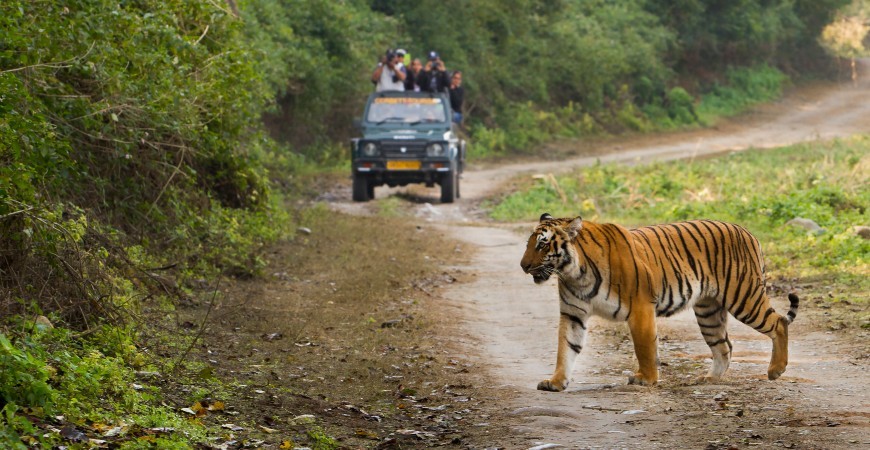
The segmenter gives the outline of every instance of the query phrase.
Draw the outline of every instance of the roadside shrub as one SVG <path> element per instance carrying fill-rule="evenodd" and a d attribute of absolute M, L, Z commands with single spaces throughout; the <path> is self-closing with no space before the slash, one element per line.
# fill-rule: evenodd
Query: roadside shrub
<path fill-rule="evenodd" d="M 35 407 L 43 408 L 48 411 L 52 408 L 55 395 L 54 391 L 48 383 L 50 375 L 49 368 L 43 360 L 35 357 L 25 349 L 14 346 L 4 334 L 0 333 L 0 397 L 4 408 L 8 405 Z"/>
<path fill-rule="evenodd" d="M 690 124 L 698 122 L 698 118 L 694 108 L 694 99 L 684 88 L 677 86 L 668 91 L 667 98 L 667 110 L 669 118 L 677 123 L 684 124 Z"/>
<path fill-rule="evenodd" d="M 39 432 L 27 418 L 17 413 L 19 409 L 14 403 L 7 403 L 0 411 L 0 447 L 12 450 L 25 450 L 30 448 L 22 442 L 21 435 L 34 435 Z"/>
<path fill-rule="evenodd" d="M 726 73 L 727 84 L 714 84 L 710 89 L 710 93 L 702 97 L 698 110 L 702 123 L 708 123 L 718 116 L 732 116 L 753 105 L 775 99 L 781 94 L 783 88 L 789 80 L 787 76 L 777 69 L 764 64 L 753 67 L 730 68 Z"/>
<path fill-rule="evenodd" d="M 468 151 L 468 157 L 472 159 L 504 155 L 508 149 L 507 136 L 504 130 L 500 128 L 488 128 L 481 124 L 472 127 L 472 134 L 474 137 L 471 141 L 471 147 Z"/>
<path fill-rule="evenodd" d="M 181 271 L 195 268 L 206 273 L 252 274 L 264 264 L 259 253 L 264 243 L 281 235 L 287 227 L 265 226 L 272 218 L 286 224 L 270 197 L 269 180 L 255 151 L 264 139 L 260 117 L 271 95 L 241 23 L 230 11 L 208 0 L 117 2 L 102 0 L 78 0 L 61 4 L 12 0 L 0 6 L 0 196 L 0 310 L 17 313 L 27 308 L 44 312 L 62 310 L 60 317 L 75 327 L 89 327 L 92 314 L 104 320 L 116 320 L 118 304 L 129 304 L 134 289 L 164 289 L 143 274 L 144 268 L 176 264 Z M 138 262 L 125 258 L 124 246 L 140 244 L 155 255 Z"/>

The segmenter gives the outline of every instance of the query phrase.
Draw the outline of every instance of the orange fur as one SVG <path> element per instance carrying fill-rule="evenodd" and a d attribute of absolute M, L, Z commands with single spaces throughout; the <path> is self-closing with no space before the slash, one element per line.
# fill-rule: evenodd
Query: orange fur
<path fill-rule="evenodd" d="M 713 221 L 694 221 L 647 227 L 631 230 L 612 224 L 597 224 L 577 218 L 557 219 L 545 214 L 530 237 L 521 264 L 524 271 L 532 275 L 536 283 L 544 283 L 554 274 L 558 278 L 561 312 L 556 370 L 553 377 L 540 383 L 538 389 L 559 391 L 566 388 L 575 357 L 582 350 L 589 316 L 594 315 L 628 322 L 640 370 L 629 379 L 631 383 L 651 385 L 658 381 L 657 361 L 656 316 L 669 316 L 682 309 L 693 308 L 705 340 L 711 348 L 714 362 L 706 378 L 720 378 L 729 366 L 732 346 L 726 328 L 728 313 L 771 338 L 774 345 L 768 375 L 771 380 L 780 377 L 787 364 L 787 327 L 797 314 L 798 298 L 790 294 L 791 306 L 787 316 L 781 316 L 773 310 L 765 294 L 763 257 L 759 243 L 748 231 L 736 225 Z"/>

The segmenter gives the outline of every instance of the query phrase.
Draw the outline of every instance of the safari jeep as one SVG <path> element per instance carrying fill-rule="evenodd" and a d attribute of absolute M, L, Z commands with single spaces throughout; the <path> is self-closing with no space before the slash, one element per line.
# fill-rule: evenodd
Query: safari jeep
<path fill-rule="evenodd" d="M 374 188 L 378 186 L 404 186 L 410 183 L 424 183 L 429 187 L 441 185 L 441 203 L 452 203 L 460 196 L 459 177 L 463 170 L 465 155 L 465 141 L 458 138 L 452 128 L 451 113 L 449 98 L 446 94 L 436 93 L 386 91 L 372 94 L 368 99 L 362 119 L 356 122 L 363 137 L 353 139 L 351 143 L 353 186 L 353 201 L 364 202 L 374 198 Z"/>

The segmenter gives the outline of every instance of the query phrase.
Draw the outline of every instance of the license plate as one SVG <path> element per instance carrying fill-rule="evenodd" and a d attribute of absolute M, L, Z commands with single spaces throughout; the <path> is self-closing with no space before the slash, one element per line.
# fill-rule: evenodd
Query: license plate
<path fill-rule="evenodd" d="M 419 170 L 421 167 L 421 162 L 416 160 L 407 161 L 401 160 L 395 160 L 391 161 L 387 161 L 386 166 L 387 170 Z"/>

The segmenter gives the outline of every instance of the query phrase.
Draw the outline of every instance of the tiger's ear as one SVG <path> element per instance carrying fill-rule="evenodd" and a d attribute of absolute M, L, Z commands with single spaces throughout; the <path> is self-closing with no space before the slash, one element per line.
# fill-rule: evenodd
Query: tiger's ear
<path fill-rule="evenodd" d="M 574 239 L 573 238 L 577 236 L 579 232 L 582 228 L 582 217 L 578 216 L 572 220 L 568 225 L 566 229 L 570 238 Z"/>
<path fill-rule="evenodd" d="M 552 220 L 553 218 L 549 213 L 545 213 L 541 215 L 539 221 L 542 222 L 546 221 L 547 220 Z"/>

